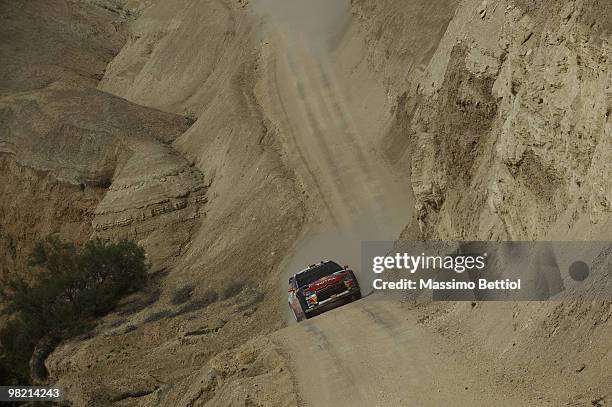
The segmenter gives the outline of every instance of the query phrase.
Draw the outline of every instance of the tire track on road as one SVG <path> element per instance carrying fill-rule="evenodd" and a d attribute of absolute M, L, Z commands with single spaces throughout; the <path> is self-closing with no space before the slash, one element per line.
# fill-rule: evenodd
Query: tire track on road
<path fill-rule="evenodd" d="M 275 56 L 272 63 L 273 81 L 268 86 L 269 89 L 273 89 L 279 109 L 281 114 L 277 115 L 277 120 L 280 120 L 289 135 L 289 140 L 292 146 L 296 151 L 300 161 L 300 165 L 304 168 L 309 178 L 321 199 L 324 207 L 329 216 L 334 227 L 337 228 L 339 225 L 334 212 L 325 194 L 318 178 L 309 164 L 309 160 L 306 159 L 305 153 L 299 144 L 296 135 L 297 131 L 294 127 L 293 123 L 288 119 L 290 116 L 284 103 L 279 89 L 278 66 L 278 58 Z"/>

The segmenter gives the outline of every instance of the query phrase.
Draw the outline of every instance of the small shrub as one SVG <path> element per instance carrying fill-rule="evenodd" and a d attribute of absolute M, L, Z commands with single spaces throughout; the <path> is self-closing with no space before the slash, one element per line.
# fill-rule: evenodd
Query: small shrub
<path fill-rule="evenodd" d="M 192 284 L 188 284 L 177 290 L 173 295 L 171 299 L 171 303 L 174 305 L 180 305 L 185 303 L 192 297 L 194 288 Z"/>
<path fill-rule="evenodd" d="M 242 291 L 246 284 L 243 280 L 232 280 L 224 286 L 221 292 L 221 299 L 228 299 L 233 297 L 237 295 Z"/>
<path fill-rule="evenodd" d="M 216 291 L 212 290 L 207 290 L 204 294 L 192 300 L 180 309 L 176 314 L 177 315 L 194 312 L 205 308 L 217 301 L 219 297 Z"/>
<path fill-rule="evenodd" d="M 196 113 L 192 111 L 189 110 L 184 113 L 184 115 L 185 121 L 190 128 L 198 119 L 198 117 Z"/>
<path fill-rule="evenodd" d="M 253 310 L 257 308 L 258 304 L 262 302 L 265 298 L 264 294 L 257 288 L 248 286 L 248 293 L 246 297 L 246 301 L 238 307 L 238 311 Z"/>
<path fill-rule="evenodd" d="M 147 288 L 141 292 L 137 294 L 135 294 L 134 298 L 130 298 L 130 301 L 122 303 L 119 307 L 117 313 L 122 316 L 132 315 L 145 309 L 152 305 L 158 301 L 161 295 L 161 291 L 158 286 L 154 288 Z"/>
<path fill-rule="evenodd" d="M 171 317 L 175 315 L 175 314 L 172 310 L 166 309 L 168 310 L 163 310 L 152 314 L 148 317 L 145 319 L 145 323 L 148 323 L 157 321 Z"/>
<path fill-rule="evenodd" d="M 92 326 L 94 319 L 107 313 L 115 307 L 121 298 L 142 288 L 147 278 L 144 250 L 132 242 L 124 241 L 113 243 L 97 240 L 92 240 L 79 247 L 72 243 L 50 238 L 37 243 L 30 257 L 30 266 L 34 268 L 33 280 L 13 279 L 2 284 L 2 298 L 6 305 L 4 312 L 9 314 L 15 319 L 11 330 L 16 339 L 11 341 L 1 341 L 2 356 L 0 370 L 8 370 L 8 377 L 18 377 L 22 385 L 27 384 L 23 377 L 27 371 L 28 362 L 33 350 L 38 343 L 50 335 L 56 335 L 63 339 L 81 334 Z"/>
<path fill-rule="evenodd" d="M 161 295 L 160 280 L 168 273 L 164 271 L 159 271 L 154 273 L 149 274 L 147 278 L 147 282 L 144 288 L 137 293 L 127 298 L 119 304 L 118 314 L 122 316 L 132 315 L 149 307 L 158 301 Z"/>

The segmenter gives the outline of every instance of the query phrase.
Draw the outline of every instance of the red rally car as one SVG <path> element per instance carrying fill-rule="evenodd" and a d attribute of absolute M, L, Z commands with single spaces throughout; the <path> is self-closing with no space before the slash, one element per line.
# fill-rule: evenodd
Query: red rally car
<path fill-rule="evenodd" d="M 321 313 L 343 303 L 361 299 L 361 292 L 357 280 L 352 270 L 348 266 L 342 267 L 332 261 L 325 261 L 318 264 L 314 264 L 289 278 L 288 301 L 295 318 L 299 322 Z"/>

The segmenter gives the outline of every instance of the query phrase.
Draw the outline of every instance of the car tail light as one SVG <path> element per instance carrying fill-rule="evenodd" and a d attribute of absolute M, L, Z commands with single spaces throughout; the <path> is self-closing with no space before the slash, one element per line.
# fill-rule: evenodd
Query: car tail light
<path fill-rule="evenodd" d="M 315 294 L 309 295 L 306 299 L 308 305 L 316 305 L 318 301 L 317 302 L 317 297 L 316 292 Z"/>

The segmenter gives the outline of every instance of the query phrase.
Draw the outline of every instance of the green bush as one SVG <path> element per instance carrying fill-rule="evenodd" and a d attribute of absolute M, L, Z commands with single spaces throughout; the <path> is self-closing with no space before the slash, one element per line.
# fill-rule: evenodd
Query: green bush
<path fill-rule="evenodd" d="M 142 288 L 145 284 L 147 267 L 143 249 L 129 240 L 115 243 L 98 240 L 92 240 L 79 247 L 72 243 L 50 238 L 37 243 L 30 257 L 33 277 L 29 280 L 14 278 L 4 283 L 2 289 L 4 312 L 10 314 L 13 322 L 0 332 L 0 343 L 2 347 L 0 357 L 0 374 L 22 380 L 27 368 L 27 361 L 37 343 L 46 336 L 55 335 L 64 339 L 82 333 L 91 327 L 94 320 L 112 310 L 121 298 Z M 12 330 L 16 339 L 1 341 L 4 336 L 11 335 Z"/>

